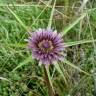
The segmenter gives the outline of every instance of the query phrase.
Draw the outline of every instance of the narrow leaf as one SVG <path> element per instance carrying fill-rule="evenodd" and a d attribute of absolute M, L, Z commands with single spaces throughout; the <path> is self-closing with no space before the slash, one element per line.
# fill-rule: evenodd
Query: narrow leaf
<path fill-rule="evenodd" d="M 64 35 L 70 30 L 77 24 L 79 23 L 79 21 L 83 19 L 86 15 L 87 14 L 82 14 L 80 17 L 75 20 L 74 21 L 73 23 L 69 24 L 70 25 L 66 27 L 61 34 L 62 34 L 62 37 Z"/>
<path fill-rule="evenodd" d="M 7 6 L 8 9 L 16 19 L 25 30 L 28 31 L 27 27 L 25 25 L 17 15 Z"/>
<path fill-rule="evenodd" d="M 55 7 L 56 1 L 56 0 L 54 2 L 54 3 L 51 13 L 48 25 L 48 28 L 51 28 L 53 16 Z"/>
<path fill-rule="evenodd" d="M 13 72 L 19 68 L 25 65 L 30 62 L 32 62 L 32 56 L 29 56 L 29 57 L 24 60 L 24 61 L 19 64 L 18 65 L 17 67 L 13 69 Z"/>
<path fill-rule="evenodd" d="M 78 67 L 73 64 L 69 61 L 65 59 L 64 60 L 63 62 L 67 64 L 75 69 L 76 69 L 81 72 L 82 72 L 87 75 L 91 75 L 90 74 L 84 71 Z"/>
<path fill-rule="evenodd" d="M 78 45 L 80 44 L 91 43 L 93 42 L 93 40 L 82 40 L 78 41 L 70 42 L 65 43 L 65 46 L 68 47 Z M 95 43 L 96 41 L 96 40 L 94 40 Z"/>
<path fill-rule="evenodd" d="M 33 23 L 32 25 L 34 25 L 42 14 L 48 7 L 51 3 L 52 1 L 53 0 L 49 0 L 45 7 L 43 5 L 44 8 L 36 18 Z M 43 2 L 42 1 L 42 3 L 43 3 Z M 40 5 L 39 4 L 39 6 L 40 6 Z"/>
<path fill-rule="evenodd" d="M 67 81 L 59 65 L 60 64 L 55 63 L 54 65 L 58 72 L 60 73 L 64 80 L 66 85 L 68 85 L 67 82 Z"/>
<path fill-rule="evenodd" d="M 0 77 L 0 79 L 5 81 L 9 81 L 9 80 L 3 77 Z"/>

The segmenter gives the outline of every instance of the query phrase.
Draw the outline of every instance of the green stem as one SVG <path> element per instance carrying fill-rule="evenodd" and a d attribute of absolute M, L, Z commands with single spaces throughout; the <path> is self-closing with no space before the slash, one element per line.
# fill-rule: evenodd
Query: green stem
<path fill-rule="evenodd" d="M 64 1 L 65 5 L 64 3 L 65 8 L 65 12 L 67 15 L 68 12 L 69 0 L 66 0 Z"/>
<path fill-rule="evenodd" d="M 54 96 L 54 92 L 49 80 L 47 70 L 48 69 L 45 69 L 49 67 L 45 65 L 44 67 L 45 79 L 46 84 L 48 88 L 48 92 L 49 96 Z"/>

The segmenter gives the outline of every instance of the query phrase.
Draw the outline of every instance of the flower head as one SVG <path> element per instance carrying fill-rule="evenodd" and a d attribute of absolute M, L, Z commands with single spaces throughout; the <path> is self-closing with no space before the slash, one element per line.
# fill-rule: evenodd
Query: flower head
<path fill-rule="evenodd" d="M 28 45 L 32 52 L 33 57 L 38 60 L 43 64 L 53 64 L 53 63 L 58 61 L 59 60 L 65 59 L 64 58 L 63 52 L 65 48 L 64 49 L 64 45 L 62 37 L 60 34 L 57 34 L 57 31 L 53 31 L 52 29 L 39 29 L 35 31 L 36 32 L 31 33 L 31 35 L 28 40 L 29 44 Z"/>

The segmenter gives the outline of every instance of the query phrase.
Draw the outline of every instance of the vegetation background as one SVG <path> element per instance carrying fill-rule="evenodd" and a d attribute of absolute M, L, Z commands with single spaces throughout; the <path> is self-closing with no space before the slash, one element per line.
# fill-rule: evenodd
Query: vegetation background
<path fill-rule="evenodd" d="M 64 41 L 67 46 L 66 49 L 66 59 L 68 59 L 63 61 L 65 62 L 60 62 L 55 66 L 51 65 L 50 68 L 50 72 L 51 82 L 53 85 L 57 95 L 55 96 L 96 96 L 96 42 L 96 0 L 55 0 L 41 0 L 0 0 L 0 96 L 48 96 L 48 91 L 47 87 L 44 82 L 44 71 L 42 66 L 38 66 L 38 61 L 32 59 L 31 52 L 27 49 L 27 45 L 26 40 L 28 37 L 28 32 L 34 31 L 38 28 L 45 28 L 49 25 L 48 24 L 52 26 L 52 28 L 57 30 L 63 34 Z M 66 79 L 67 83 L 64 83 Z"/>

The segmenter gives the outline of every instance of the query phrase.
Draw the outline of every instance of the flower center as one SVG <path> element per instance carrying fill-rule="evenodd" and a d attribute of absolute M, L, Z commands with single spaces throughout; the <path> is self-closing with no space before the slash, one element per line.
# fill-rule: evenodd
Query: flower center
<path fill-rule="evenodd" d="M 50 43 L 46 41 L 42 43 L 42 47 L 46 49 L 50 48 Z"/>
<path fill-rule="evenodd" d="M 38 45 L 40 49 L 44 52 L 48 52 L 47 53 L 51 51 L 53 48 L 52 42 L 47 40 L 42 40 L 44 41 L 41 41 Z"/>

